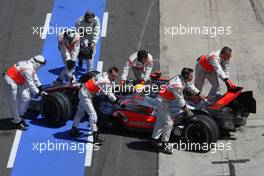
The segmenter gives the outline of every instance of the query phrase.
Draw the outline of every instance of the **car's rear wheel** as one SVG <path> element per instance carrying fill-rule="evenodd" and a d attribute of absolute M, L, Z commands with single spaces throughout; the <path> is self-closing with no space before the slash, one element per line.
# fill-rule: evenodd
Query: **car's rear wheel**
<path fill-rule="evenodd" d="M 194 146 L 196 145 L 196 148 L 191 150 L 210 150 L 213 146 L 210 144 L 215 143 L 216 143 L 218 139 L 220 134 L 218 125 L 217 124 L 214 119 L 206 115 L 198 115 L 197 117 L 197 121 L 190 121 L 185 127 L 184 132 L 184 136 L 188 143 Z"/>
<path fill-rule="evenodd" d="M 51 125 L 62 125 L 66 123 L 72 115 L 72 106 L 71 102 L 68 97 L 64 94 L 60 92 L 57 92 L 49 94 L 48 95 L 44 97 L 41 103 L 41 112 L 42 116 L 46 119 L 47 123 Z"/>

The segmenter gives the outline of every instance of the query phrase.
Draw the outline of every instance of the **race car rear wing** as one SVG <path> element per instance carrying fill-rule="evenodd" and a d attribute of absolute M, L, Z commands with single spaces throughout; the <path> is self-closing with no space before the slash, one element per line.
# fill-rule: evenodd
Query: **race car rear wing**
<path fill-rule="evenodd" d="M 235 101 L 239 104 L 240 108 L 246 110 L 251 113 L 256 113 L 256 101 L 253 97 L 253 92 L 251 91 L 242 92 L 243 87 L 237 87 L 235 91 L 229 91 L 223 95 L 220 99 L 213 104 L 214 105 L 209 106 L 209 108 L 217 110 L 223 109 L 222 108 L 227 106 L 231 103 Z"/>

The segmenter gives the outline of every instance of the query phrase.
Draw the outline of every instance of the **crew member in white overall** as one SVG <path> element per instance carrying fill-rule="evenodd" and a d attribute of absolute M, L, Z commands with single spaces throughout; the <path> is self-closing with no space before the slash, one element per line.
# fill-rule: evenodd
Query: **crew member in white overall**
<path fill-rule="evenodd" d="M 115 81 L 118 76 L 118 70 L 116 67 L 112 67 L 106 72 L 97 74 L 96 76 L 90 79 L 85 83 L 82 86 L 79 92 L 79 103 L 77 111 L 74 120 L 72 128 L 70 131 L 70 135 L 76 137 L 77 137 L 83 134 L 76 128 L 78 127 L 81 120 L 84 116 L 86 111 L 89 116 L 90 129 L 94 137 L 94 143 L 102 144 L 104 140 L 103 138 L 99 137 L 98 133 L 97 122 L 97 114 L 95 110 L 92 102 L 92 98 L 98 93 L 101 93 L 106 94 L 110 101 L 123 106 L 120 107 L 124 107 L 126 105 L 121 104 L 121 101 L 113 94 L 112 89 L 113 81 Z"/>
<path fill-rule="evenodd" d="M 66 30 L 58 35 L 58 47 L 61 53 L 61 56 L 65 65 L 65 67 L 62 71 L 58 78 L 54 83 L 59 84 L 63 83 L 64 80 L 68 81 L 66 82 L 74 83 L 76 82 L 76 78 L 74 74 L 75 72 L 75 62 L 77 61 L 77 57 L 79 53 L 80 49 L 80 37 L 78 33 L 73 30 Z"/>
<path fill-rule="evenodd" d="M 127 79 L 127 77 L 129 73 L 129 70 L 131 67 L 136 78 L 136 81 L 139 81 L 140 84 L 143 84 L 150 79 L 150 75 L 153 67 L 153 58 L 151 54 L 150 54 L 145 50 L 141 50 L 137 52 L 136 52 L 129 56 L 129 60 L 127 61 L 125 67 L 124 65 L 123 72 L 121 78 L 120 84 L 123 85 L 124 85 Z"/>
<path fill-rule="evenodd" d="M 36 96 L 37 95 L 43 96 L 47 94 L 46 92 L 42 91 L 40 82 L 36 73 L 46 62 L 45 58 L 41 55 L 38 55 L 26 61 L 21 61 L 15 64 L 8 68 L 4 74 L 4 84 L 10 106 L 13 119 L 16 128 L 22 130 L 27 130 L 28 124 L 24 121 L 23 117 L 28 108 L 29 102 L 31 98 L 31 94 Z"/>
<path fill-rule="evenodd" d="M 185 98 L 184 100 L 183 90 L 185 89 L 194 95 L 202 97 L 200 96 L 200 92 L 194 85 L 190 83 L 193 78 L 193 69 L 189 68 L 183 68 L 180 75 L 178 75 L 170 79 L 168 83 L 162 88 L 156 98 L 158 106 L 157 107 L 156 123 L 152 135 L 153 145 L 161 149 L 160 151 L 168 154 L 172 154 L 171 145 L 169 148 L 168 144 L 171 132 L 173 128 L 173 122 L 171 118 L 171 114 L 169 110 L 169 104 L 172 102 L 177 104 L 177 107 L 181 108 L 185 112 L 188 117 L 192 118 L 194 115 L 190 109 L 186 105 Z M 159 141 L 161 136 L 161 144 Z"/>
<path fill-rule="evenodd" d="M 197 61 L 195 69 L 195 86 L 201 91 L 202 91 L 204 84 L 205 79 L 207 79 L 212 86 L 208 95 L 208 97 L 212 98 L 219 94 L 220 90 L 221 90 L 220 83 L 218 77 L 219 77 L 225 82 L 228 89 L 235 89 L 236 87 L 234 83 L 229 79 L 229 71 L 228 73 L 229 66 L 229 62 L 232 54 L 232 50 L 228 47 L 223 47 L 221 50 L 213 52 L 208 55 L 203 55 L 197 59 Z"/>
<path fill-rule="evenodd" d="M 77 31 L 80 35 L 81 39 L 81 47 L 80 52 L 78 57 L 79 59 L 79 65 L 82 69 L 83 61 L 83 60 L 86 61 L 87 68 L 87 72 L 93 70 L 93 58 L 96 52 L 96 45 L 98 41 L 100 34 L 100 23 L 99 19 L 93 12 L 89 11 L 88 11 L 84 14 L 85 15 L 78 18 L 75 25 Z"/>

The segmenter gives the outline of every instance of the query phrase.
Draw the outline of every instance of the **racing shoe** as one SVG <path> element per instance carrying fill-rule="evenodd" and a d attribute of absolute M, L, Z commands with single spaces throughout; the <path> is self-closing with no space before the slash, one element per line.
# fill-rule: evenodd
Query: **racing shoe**
<path fill-rule="evenodd" d="M 72 127 L 72 129 L 70 131 L 70 135 L 73 137 L 78 137 L 82 135 L 83 133 L 79 131 L 76 127 Z"/>
<path fill-rule="evenodd" d="M 21 122 L 25 127 L 29 127 L 29 126 L 23 118 L 22 117 Z"/>
<path fill-rule="evenodd" d="M 102 145 L 105 140 L 103 139 L 105 138 L 100 137 L 98 133 L 96 132 L 93 133 L 93 139 L 94 137 L 93 141 L 94 139 L 94 144 L 97 144 Z"/>
<path fill-rule="evenodd" d="M 22 122 L 17 123 L 15 125 L 15 129 L 17 129 L 22 131 L 26 131 L 27 129 L 28 128 L 24 126 Z"/>
<path fill-rule="evenodd" d="M 172 145 L 170 143 L 166 142 L 162 142 L 161 149 L 160 147 L 160 152 L 167 154 L 173 154 L 172 147 Z"/>

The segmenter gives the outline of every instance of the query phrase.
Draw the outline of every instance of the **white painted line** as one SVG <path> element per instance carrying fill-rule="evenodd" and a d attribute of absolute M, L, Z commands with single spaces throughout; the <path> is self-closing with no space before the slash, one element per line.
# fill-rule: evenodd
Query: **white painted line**
<path fill-rule="evenodd" d="M 104 12 L 103 18 L 102 27 L 101 37 L 106 37 L 107 30 L 108 16 L 108 12 Z"/>
<path fill-rule="evenodd" d="M 90 167 L 92 162 L 92 158 L 93 146 L 93 135 L 89 135 L 88 138 L 88 142 L 86 148 L 85 165 L 84 163 L 85 168 L 86 167 Z"/>
<path fill-rule="evenodd" d="M 97 71 L 102 72 L 103 70 L 103 61 L 98 61 L 97 66 Z"/>
<path fill-rule="evenodd" d="M 145 18 L 142 30 L 140 35 L 139 42 L 137 48 L 137 52 L 141 47 L 143 38 L 145 33 L 146 27 L 150 17 L 152 9 L 153 9 L 154 4 L 156 0 L 152 0 L 152 1 L 149 7 L 146 15 Z"/>
<path fill-rule="evenodd" d="M 18 148 L 22 133 L 22 131 L 20 130 L 16 130 L 16 132 L 12 147 L 11 151 L 7 165 L 7 168 L 13 168 L 14 163 L 16 156 L 16 155 Z"/>
<path fill-rule="evenodd" d="M 40 32 L 42 32 L 41 39 L 46 39 L 47 33 L 48 31 L 51 18 L 51 13 L 47 13 L 44 26 L 43 29 L 44 30 Z"/>

